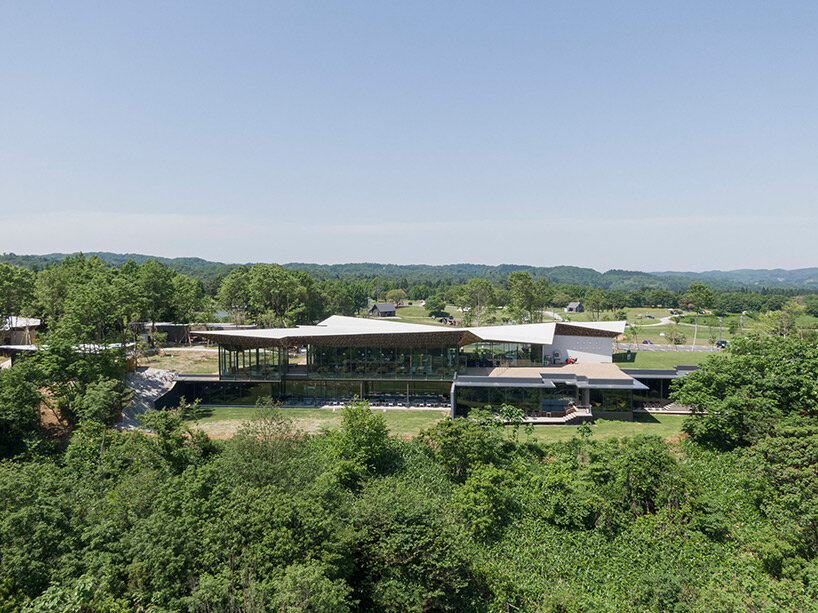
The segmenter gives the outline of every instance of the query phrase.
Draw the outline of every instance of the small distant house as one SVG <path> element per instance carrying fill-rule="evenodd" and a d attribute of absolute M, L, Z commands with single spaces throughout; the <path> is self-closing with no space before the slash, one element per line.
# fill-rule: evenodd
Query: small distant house
<path fill-rule="evenodd" d="M 165 342 L 168 345 L 185 344 L 190 344 L 190 324 L 184 324 L 165 322 L 157 322 L 152 324 L 149 322 L 142 322 L 143 331 L 148 337 L 148 341 L 152 346 L 154 343 L 153 333 L 157 333 L 166 334 Z"/>
<path fill-rule="evenodd" d="M 570 302 L 565 309 L 565 312 L 572 313 L 581 313 L 585 311 L 584 305 L 580 302 Z"/>
<path fill-rule="evenodd" d="M 396 308 L 394 304 L 390 302 L 375 303 L 369 310 L 369 315 L 376 317 L 396 317 Z"/>
<path fill-rule="evenodd" d="M 37 331 L 40 327 L 41 323 L 40 319 L 10 316 L 4 321 L 0 319 L 0 345 L 28 345 L 35 342 L 37 335 Z"/>

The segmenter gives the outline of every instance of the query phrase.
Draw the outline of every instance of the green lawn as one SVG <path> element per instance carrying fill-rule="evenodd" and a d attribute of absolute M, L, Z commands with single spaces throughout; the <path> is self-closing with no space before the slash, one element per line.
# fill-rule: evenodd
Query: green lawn
<path fill-rule="evenodd" d="M 660 325 L 652 326 L 642 325 L 638 326 L 638 342 L 640 343 L 644 340 L 649 340 L 656 344 L 670 344 L 666 335 L 674 329 L 685 336 L 685 341 L 681 344 L 692 345 L 695 329 L 693 325 L 681 324 L 677 326 L 669 325 Z M 732 340 L 733 336 L 723 327 L 720 335 L 718 327 L 712 328 L 705 325 L 699 325 L 696 346 L 706 346 L 710 345 L 709 339 L 711 334 L 717 339 Z M 630 328 L 626 328 L 626 333 L 630 334 Z M 664 332 L 664 336 L 660 335 Z"/>
<path fill-rule="evenodd" d="M 636 422 L 598 420 L 592 428 L 592 437 L 599 439 L 647 434 L 653 434 L 668 438 L 680 434 L 683 416 L 670 416 L 636 415 Z M 188 423 L 193 426 L 197 421 L 199 427 L 214 436 L 231 436 L 241 424 L 254 418 L 256 410 L 252 407 L 225 407 L 200 407 L 197 419 L 191 419 Z M 448 416 L 448 411 L 387 410 L 382 413 L 392 435 L 407 438 L 412 437 Z M 282 408 L 283 413 L 294 420 L 296 427 L 307 432 L 318 432 L 325 428 L 332 429 L 339 425 L 341 418 L 340 409 L 334 412 L 330 409 Z M 534 426 L 532 438 L 539 441 L 550 442 L 565 440 L 577 435 L 577 426 L 541 426 Z M 527 436 L 521 432 L 521 439 Z"/>
<path fill-rule="evenodd" d="M 257 411 L 254 407 L 220 407 L 199 407 L 196 417 L 189 419 L 189 424 L 197 423 L 201 428 L 210 434 L 220 436 L 231 436 L 243 422 L 252 421 Z M 403 437 L 411 437 L 449 415 L 448 410 L 432 411 L 391 410 L 382 412 L 392 435 Z M 332 429 L 339 425 L 341 418 L 340 408 L 334 412 L 330 409 L 294 408 L 282 408 L 283 414 L 294 420 L 296 427 L 307 432 L 317 432 L 324 428 Z"/>
<path fill-rule="evenodd" d="M 680 365 L 697 365 L 703 362 L 708 356 L 713 355 L 713 352 L 694 351 L 636 351 L 632 353 L 633 361 L 629 361 L 615 362 L 622 368 L 670 368 Z M 625 352 L 617 352 L 618 355 Z"/>
<path fill-rule="evenodd" d="M 429 318 L 428 311 L 423 307 L 416 304 L 411 306 L 406 305 L 404 306 L 396 306 L 396 315 L 401 318 L 408 317 L 424 317 Z"/>
<path fill-rule="evenodd" d="M 601 440 L 645 434 L 657 435 L 667 439 L 681 434 L 681 429 L 685 416 L 665 415 L 644 415 L 636 414 L 634 422 L 603 420 L 599 419 L 591 426 L 592 430 L 591 438 Z M 544 442 L 555 442 L 567 440 L 578 435 L 578 426 L 535 426 L 532 439 Z M 526 434 L 520 433 L 521 440 L 526 440 Z"/>
<path fill-rule="evenodd" d="M 656 323 L 660 318 L 670 316 L 670 311 L 666 308 L 628 308 L 624 309 L 627 314 L 627 322 L 637 324 L 645 324 Z M 554 308 L 551 310 L 565 319 L 576 322 L 582 322 L 593 321 L 592 314 L 588 311 L 581 313 L 565 313 L 563 308 Z M 616 311 L 604 311 L 600 314 L 601 320 L 611 320 Z M 645 315 L 653 315 L 654 319 L 646 318 Z"/>
<path fill-rule="evenodd" d="M 627 321 L 636 324 L 648 324 L 655 323 L 661 318 L 670 316 L 669 309 L 663 308 L 627 308 Z M 644 316 L 647 315 L 651 315 L 655 318 L 653 319 Z"/>
<path fill-rule="evenodd" d="M 143 366 L 161 369 L 172 370 L 183 373 L 194 374 L 211 374 L 218 371 L 218 354 L 214 351 L 180 351 L 174 353 L 173 348 L 168 348 L 163 350 L 161 354 L 143 357 L 139 361 L 139 366 Z"/>
<path fill-rule="evenodd" d="M 447 324 L 438 323 L 438 319 L 430 317 L 427 310 L 423 307 L 416 304 L 410 306 L 400 306 L 396 307 L 396 316 L 397 320 L 408 323 L 414 323 L 443 326 Z M 452 305 L 447 305 L 445 310 L 453 317 L 458 320 L 462 318 L 462 313 L 458 311 L 456 306 Z"/>

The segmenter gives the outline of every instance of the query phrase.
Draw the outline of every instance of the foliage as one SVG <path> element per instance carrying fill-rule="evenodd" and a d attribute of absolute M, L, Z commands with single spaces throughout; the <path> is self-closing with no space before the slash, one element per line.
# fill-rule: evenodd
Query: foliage
<path fill-rule="evenodd" d="M 479 465 L 496 464 L 501 462 L 503 457 L 502 442 L 497 428 L 489 427 L 472 419 L 448 419 L 440 422 L 420 435 L 419 440 L 424 444 L 435 459 L 455 481 L 462 482 L 467 479 L 472 468 Z"/>
<path fill-rule="evenodd" d="M 818 415 L 818 347 L 795 338 L 767 338 L 755 336 L 737 339 L 730 344 L 727 351 L 719 354 L 702 364 L 698 370 L 677 381 L 673 399 L 681 404 L 693 407 L 696 414 L 686 422 L 685 429 L 695 440 L 727 448 L 750 445 L 765 437 L 779 418 L 787 414 Z"/>
<path fill-rule="evenodd" d="M 350 598 L 352 590 L 343 579 L 330 579 L 327 575 L 327 569 L 319 563 L 314 562 L 306 564 L 293 564 L 285 570 L 283 576 L 274 583 L 274 597 L 272 603 L 274 610 L 288 613 L 301 611 L 319 613 L 344 613 L 350 610 Z"/>
<path fill-rule="evenodd" d="M 342 408 L 342 421 L 339 429 L 333 433 L 331 450 L 337 461 L 337 470 L 343 482 L 350 484 L 354 483 L 360 474 L 373 470 L 385 454 L 388 444 L 388 429 L 382 414 L 371 410 L 368 402 L 355 400 Z"/>
<path fill-rule="evenodd" d="M 407 299 L 407 293 L 403 289 L 397 288 L 392 290 L 391 290 L 386 293 L 386 300 L 395 304 L 400 303 Z"/>
<path fill-rule="evenodd" d="M 590 298 L 600 310 L 684 302 L 736 309 L 748 304 L 797 315 L 782 293 L 759 292 L 731 295 L 679 282 L 671 290 L 647 285 L 653 278 L 569 268 L 453 267 L 447 280 L 432 278 L 423 268 L 353 268 L 234 267 L 222 282 L 204 286 L 178 274 L 165 262 L 145 258 L 111 265 L 100 257 L 76 255 L 32 273 L 0 265 L 0 298 L 5 313 L 41 315 L 49 327 L 39 351 L 0 374 L 0 609 L 14 611 L 448 611 L 659 611 L 813 610 L 818 598 L 818 351 L 790 325 L 768 327 L 768 336 L 739 339 L 679 383 L 674 399 L 697 409 L 685 426 L 691 440 L 671 443 L 649 435 L 599 443 L 584 425 L 572 440 L 546 445 L 519 441 L 522 413 L 508 404 L 497 414 L 475 411 L 468 419 L 444 420 L 411 441 L 391 439 L 383 417 L 359 401 L 344 408 L 340 429 L 311 436 L 298 431 L 275 404 L 265 400 L 232 440 L 212 441 L 187 420 L 199 413 L 196 404 L 143 415 L 152 432 L 120 432 L 106 427 L 131 394 L 123 385 L 124 349 L 103 344 L 128 339 L 134 319 L 187 321 L 199 309 L 206 289 L 235 314 L 274 326 L 313 322 L 330 312 L 356 313 L 371 298 L 399 290 L 430 305 L 452 296 L 475 318 L 496 303 L 516 319 L 535 321 L 543 306 L 585 296 L 587 285 L 606 286 Z M 45 406 L 74 428 L 64 452 L 44 444 L 39 412 Z"/>
<path fill-rule="evenodd" d="M 31 365 L 24 362 L 16 364 L 13 368 L 0 370 L 0 459 L 12 456 L 26 449 L 27 444 L 37 439 L 39 432 L 39 415 L 38 408 L 43 399 L 34 381 Z"/>

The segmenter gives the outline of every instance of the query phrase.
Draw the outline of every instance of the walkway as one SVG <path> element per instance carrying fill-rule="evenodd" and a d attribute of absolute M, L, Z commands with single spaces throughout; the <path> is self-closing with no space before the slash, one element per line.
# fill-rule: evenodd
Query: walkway
<path fill-rule="evenodd" d="M 145 427 L 137 418 L 146 411 L 154 408 L 154 401 L 170 389 L 177 377 L 177 372 L 152 368 L 140 368 L 136 372 L 128 373 L 125 383 L 137 393 L 130 404 L 122 411 L 122 421 L 116 426 L 122 429 L 130 430 Z"/>
<path fill-rule="evenodd" d="M 677 415 L 689 415 L 693 414 L 691 407 L 677 404 L 675 403 L 671 403 L 660 407 L 642 408 L 635 408 L 633 413 L 652 414 Z"/>
<path fill-rule="evenodd" d="M 693 351 L 702 352 L 717 352 L 721 350 L 715 346 L 705 345 L 670 345 L 633 343 L 623 342 L 615 343 L 614 349 L 620 351 L 664 351 L 689 352 Z"/>

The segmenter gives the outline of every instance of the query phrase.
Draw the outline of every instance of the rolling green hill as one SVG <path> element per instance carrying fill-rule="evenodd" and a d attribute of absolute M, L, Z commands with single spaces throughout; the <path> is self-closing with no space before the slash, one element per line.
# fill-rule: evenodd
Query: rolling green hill
<path fill-rule="evenodd" d="M 321 264 L 295 262 L 283 264 L 285 268 L 304 271 L 319 279 L 352 279 L 397 278 L 418 281 L 461 283 L 477 276 L 499 284 L 513 271 L 526 271 L 536 278 L 546 278 L 555 283 L 626 290 L 644 287 L 652 287 L 677 290 L 687 287 L 692 281 L 702 281 L 714 289 L 729 290 L 769 288 L 818 289 L 818 267 L 793 270 L 772 269 L 694 272 L 665 271 L 661 272 L 630 271 L 617 269 L 600 272 L 590 268 L 570 266 L 538 267 L 508 264 L 494 266 L 468 263 L 439 265 L 405 265 L 374 263 Z M 131 260 L 139 264 L 150 258 L 156 259 L 180 273 L 206 282 L 223 276 L 242 264 L 215 262 L 196 257 L 167 258 L 134 253 L 86 252 L 87 256 L 96 256 L 114 267 Z M 70 254 L 56 253 L 37 255 L 21 255 L 8 253 L 0 255 L 0 262 L 37 270 L 57 264 Z"/>

